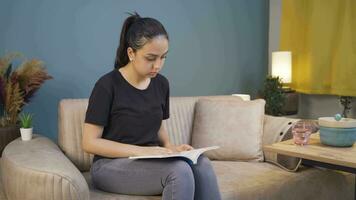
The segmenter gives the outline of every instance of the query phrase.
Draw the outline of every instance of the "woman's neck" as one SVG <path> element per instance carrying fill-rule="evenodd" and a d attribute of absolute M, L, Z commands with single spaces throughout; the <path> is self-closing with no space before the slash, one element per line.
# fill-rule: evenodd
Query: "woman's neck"
<path fill-rule="evenodd" d="M 147 83 L 147 80 L 148 82 L 150 78 L 144 77 L 139 75 L 134 69 L 131 63 L 128 63 L 128 64 L 123 67 L 122 67 L 118 69 L 127 81 L 136 86 L 139 86 L 143 84 Z"/>

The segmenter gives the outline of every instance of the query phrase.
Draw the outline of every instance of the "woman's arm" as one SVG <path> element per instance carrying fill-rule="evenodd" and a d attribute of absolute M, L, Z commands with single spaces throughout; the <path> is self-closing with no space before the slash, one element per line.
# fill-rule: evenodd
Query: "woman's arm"
<path fill-rule="evenodd" d="M 162 120 L 162 123 L 158 133 L 159 139 L 162 144 L 165 148 L 171 149 L 172 151 L 176 151 L 180 152 L 181 151 L 185 151 L 193 149 L 194 148 L 187 144 L 178 145 L 178 146 L 171 144 L 169 138 L 168 133 L 165 128 Z"/>
<path fill-rule="evenodd" d="M 162 120 L 161 126 L 158 133 L 159 139 L 162 145 L 167 148 L 171 146 L 173 145 L 170 142 L 168 134 L 165 128 L 164 127 L 163 121 Z"/>
<path fill-rule="evenodd" d="M 165 148 L 156 146 L 157 147 L 150 147 L 134 145 L 126 144 L 108 140 L 101 138 L 104 127 L 88 123 L 84 123 L 82 143 L 83 150 L 89 153 L 111 158 L 124 157 L 134 156 L 155 155 L 168 154 L 173 152 L 169 149 Z"/>

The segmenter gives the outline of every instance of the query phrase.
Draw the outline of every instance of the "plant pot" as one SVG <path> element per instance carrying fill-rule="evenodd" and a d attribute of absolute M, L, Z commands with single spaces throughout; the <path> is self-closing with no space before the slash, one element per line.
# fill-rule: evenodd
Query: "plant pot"
<path fill-rule="evenodd" d="M 19 126 L 10 126 L 6 127 L 0 127 L 0 155 L 2 155 L 2 152 L 6 145 L 8 144 L 15 139 L 19 137 L 20 137 L 20 131 Z"/>
<path fill-rule="evenodd" d="M 34 128 L 20 128 L 21 135 L 21 139 L 24 141 L 28 141 L 32 139 L 33 129 Z"/>
<path fill-rule="evenodd" d="M 298 93 L 297 93 L 293 90 L 285 90 L 284 93 L 286 98 L 284 104 L 283 108 L 282 106 L 282 111 L 284 114 L 285 115 L 294 115 L 298 114 L 298 105 L 299 97 Z"/>

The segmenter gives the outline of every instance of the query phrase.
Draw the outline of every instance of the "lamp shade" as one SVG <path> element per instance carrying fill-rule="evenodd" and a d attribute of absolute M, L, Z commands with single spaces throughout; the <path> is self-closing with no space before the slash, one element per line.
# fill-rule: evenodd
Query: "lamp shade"
<path fill-rule="evenodd" d="M 290 51 L 275 51 L 277 52 L 272 52 L 272 76 L 279 76 L 282 80 L 283 83 L 291 83 L 291 79 L 292 61 L 292 56 Z"/>

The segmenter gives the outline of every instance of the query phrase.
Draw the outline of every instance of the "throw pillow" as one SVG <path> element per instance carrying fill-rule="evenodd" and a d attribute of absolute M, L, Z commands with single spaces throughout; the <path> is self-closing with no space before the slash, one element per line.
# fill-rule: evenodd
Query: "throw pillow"
<path fill-rule="evenodd" d="M 192 136 L 192 146 L 196 148 L 218 145 L 219 149 L 206 152 L 205 155 L 214 160 L 247 161 L 263 161 L 262 143 L 262 139 L 264 119 L 264 112 L 265 102 L 263 99 L 259 99 L 251 101 L 241 101 L 241 99 L 212 99 L 202 98 L 197 101 L 195 108 L 195 112 Z"/>

